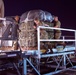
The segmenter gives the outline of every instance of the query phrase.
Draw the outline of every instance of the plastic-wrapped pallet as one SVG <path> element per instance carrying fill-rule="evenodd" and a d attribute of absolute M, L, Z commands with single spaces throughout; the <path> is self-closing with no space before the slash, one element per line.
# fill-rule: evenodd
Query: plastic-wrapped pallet
<path fill-rule="evenodd" d="M 36 46 L 37 44 L 36 38 L 37 40 L 36 35 L 36 33 L 34 27 L 33 29 L 34 22 L 32 21 L 26 21 L 28 22 L 21 23 L 21 25 L 19 27 L 20 30 L 19 37 L 20 46 L 22 47 L 26 47 L 30 48 L 31 46 L 31 48 Z"/>

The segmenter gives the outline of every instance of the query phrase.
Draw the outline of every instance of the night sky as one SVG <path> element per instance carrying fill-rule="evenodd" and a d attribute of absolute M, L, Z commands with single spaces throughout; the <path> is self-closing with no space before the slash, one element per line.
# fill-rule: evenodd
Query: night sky
<path fill-rule="evenodd" d="M 75 20 L 76 16 L 76 4 L 75 0 L 4 0 L 5 8 L 5 16 L 13 16 L 17 15 L 21 16 L 24 12 L 31 10 L 37 9 L 41 9 L 49 12 L 53 15 L 55 15 L 59 17 L 59 21 L 60 20 L 62 25 L 60 26 L 63 28 L 65 28 L 76 29 L 76 18 Z"/>

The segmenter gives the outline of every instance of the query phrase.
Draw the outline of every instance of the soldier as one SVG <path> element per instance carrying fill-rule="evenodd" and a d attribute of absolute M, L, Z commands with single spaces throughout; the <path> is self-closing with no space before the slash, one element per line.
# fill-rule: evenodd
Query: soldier
<path fill-rule="evenodd" d="M 21 18 L 17 15 L 13 18 L 14 22 L 13 20 L 12 31 L 12 39 L 17 39 L 18 39 L 19 27 L 19 18 Z M 15 38 L 15 37 L 16 37 L 17 38 Z"/>
<path fill-rule="evenodd" d="M 61 22 L 59 21 L 57 16 L 55 16 L 54 19 L 53 24 L 54 22 L 54 27 L 56 28 L 60 28 L 61 26 Z M 54 33 L 54 37 L 55 39 L 59 39 L 61 36 L 61 31 L 59 30 L 55 30 Z"/>
<path fill-rule="evenodd" d="M 12 20 L 13 21 L 12 26 L 12 31 L 11 35 L 13 36 L 10 37 L 16 41 L 13 41 L 13 46 L 16 51 L 19 47 L 18 41 L 19 33 L 19 21 L 20 17 L 17 15 L 13 17 Z"/>
<path fill-rule="evenodd" d="M 41 21 L 39 20 L 41 19 L 35 18 L 34 21 L 35 25 L 34 28 L 37 28 L 39 26 L 45 26 L 47 24 L 45 24 Z M 40 36 L 41 39 L 48 39 L 48 33 L 43 29 L 41 29 L 40 32 L 41 35 Z"/>
<path fill-rule="evenodd" d="M 58 18 L 58 16 L 55 16 L 54 19 L 53 23 L 55 28 L 60 28 L 61 27 L 61 23 Z M 61 30 L 54 30 L 54 39 L 60 39 L 61 35 Z M 65 47 L 66 44 L 64 42 L 58 41 L 59 42 L 55 42 L 55 47 L 58 45 L 63 45 Z"/>
<path fill-rule="evenodd" d="M 48 39 L 48 34 L 46 30 L 44 29 L 40 29 L 40 39 Z M 35 18 L 34 20 L 35 26 L 34 25 L 35 30 L 38 26 L 43 26 L 47 25 L 43 23 L 39 18 Z M 45 53 L 46 53 L 47 49 L 45 47 L 46 42 L 45 44 L 45 42 L 41 42 L 40 44 L 41 46 L 40 47 L 42 51 L 40 52 Z M 37 32 L 36 33 L 37 35 Z"/>

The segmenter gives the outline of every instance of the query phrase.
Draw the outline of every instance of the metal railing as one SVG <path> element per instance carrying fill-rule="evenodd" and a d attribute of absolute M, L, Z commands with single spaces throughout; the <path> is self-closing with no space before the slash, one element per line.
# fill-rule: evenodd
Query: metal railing
<path fill-rule="evenodd" d="M 54 41 L 64 41 L 62 42 L 68 41 L 73 42 L 74 40 L 75 44 L 75 50 L 76 48 L 76 30 L 70 29 L 58 28 L 50 27 L 40 26 L 37 28 L 37 32 L 38 42 L 38 57 L 41 58 L 40 46 L 40 42 L 45 41 L 43 42 Z M 66 38 L 60 39 L 40 39 L 40 29 L 47 29 L 60 30 L 65 31 L 74 32 L 74 35 L 75 39 L 64 39 Z"/>

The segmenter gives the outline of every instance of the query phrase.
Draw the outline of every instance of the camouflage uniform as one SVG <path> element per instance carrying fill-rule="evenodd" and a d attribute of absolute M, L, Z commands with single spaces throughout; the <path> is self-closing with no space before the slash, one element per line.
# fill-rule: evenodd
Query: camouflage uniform
<path fill-rule="evenodd" d="M 55 39 L 59 39 L 61 36 L 61 31 L 59 30 L 55 30 L 54 33 L 54 37 Z M 54 27 L 56 25 L 58 25 L 60 29 L 61 25 L 60 21 L 58 21 L 54 23 Z"/>
<path fill-rule="evenodd" d="M 46 31 L 48 34 L 48 38 L 51 39 L 54 37 L 54 30 L 52 29 L 46 29 Z M 50 22 L 46 22 L 48 21 L 42 23 L 49 25 L 47 26 L 51 27 L 54 27 L 52 23 Z"/>
<path fill-rule="evenodd" d="M 48 34 L 46 30 L 44 29 L 40 29 L 40 39 L 48 39 Z M 44 23 L 42 22 L 40 22 L 38 26 L 44 26 Z"/>
<path fill-rule="evenodd" d="M 60 39 L 61 35 L 61 30 L 54 30 L 54 39 Z M 57 24 L 59 29 L 61 27 L 61 23 L 58 19 L 58 21 L 54 22 L 54 28 Z M 54 47 L 55 47 L 59 44 L 61 44 L 64 42 L 60 41 L 56 42 L 58 41 L 54 42 Z"/>

